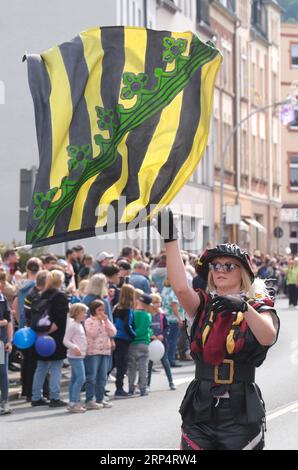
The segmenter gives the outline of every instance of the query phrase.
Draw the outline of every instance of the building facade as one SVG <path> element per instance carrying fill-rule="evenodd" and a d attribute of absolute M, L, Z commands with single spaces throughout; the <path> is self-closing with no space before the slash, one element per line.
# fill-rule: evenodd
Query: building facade
<path fill-rule="evenodd" d="M 277 245 L 273 237 L 273 230 L 277 226 L 281 204 L 281 148 L 279 119 L 276 115 L 276 105 L 280 100 L 279 80 L 280 76 L 280 38 L 279 34 L 280 22 L 280 9 L 276 1 L 246 0 L 215 0 L 211 2 L 199 0 L 198 5 L 204 17 L 201 21 L 202 26 L 210 29 L 210 35 L 216 39 L 216 44 L 223 53 L 224 62 L 217 81 L 214 101 L 215 141 L 215 183 L 214 187 L 215 205 L 215 238 L 224 241 L 236 241 L 251 251 L 257 248 L 266 252 L 276 251 Z M 224 196 L 222 201 L 220 188 L 224 183 Z M 228 138 L 230 143 L 224 151 Z"/>
<path fill-rule="evenodd" d="M 282 159 L 284 163 L 282 167 L 283 192 L 282 197 L 283 202 L 280 219 L 280 224 L 283 231 L 283 235 L 280 239 L 280 245 L 283 252 L 286 248 L 290 248 L 292 254 L 297 255 L 298 251 L 298 106 L 296 103 L 294 110 L 293 121 L 282 127 Z M 291 94 L 298 99 L 298 23 L 282 23 L 281 28 L 281 89 L 282 99 L 286 99 Z"/>
<path fill-rule="evenodd" d="M 25 231 L 19 231 L 19 214 L 20 200 L 31 191 L 30 183 L 21 195 L 19 189 L 20 170 L 38 167 L 38 155 L 32 102 L 27 81 L 27 73 L 21 58 L 25 52 L 38 53 L 75 36 L 80 31 L 96 25 L 107 26 L 112 25 L 145 26 L 152 29 L 179 31 L 191 30 L 197 32 L 202 40 L 212 40 L 223 53 L 224 61 L 217 79 L 209 142 L 206 152 L 194 174 L 173 201 L 176 214 L 180 215 L 186 230 L 197 234 L 191 244 L 182 238 L 182 248 L 199 252 L 209 243 L 214 244 L 222 237 L 223 241 L 237 241 L 250 250 L 258 249 L 269 252 L 278 251 L 280 241 L 272 237 L 274 228 L 280 225 L 282 159 L 281 150 L 280 125 L 274 104 L 280 102 L 280 9 L 276 0 L 134 0 L 89 0 L 88 9 L 80 1 L 74 9 L 72 0 L 54 0 L 46 4 L 32 0 L 22 2 L 13 0 L 5 3 L 3 15 L 9 20 L 0 24 L 0 42 L 2 49 L 0 79 L 0 117 L 2 125 L 0 170 L 2 175 L 0 217 L 6 222 L 1 229 L 0 241 L 24 243 Z M 88 250 L 94 252 L 104 249 L 116 252 L 128 241 L 123 235 L 115 238 L 82 240 Z M 160 248 L 160 241 L 153 228 L 149 231 L 140 230 L 132 243 L 156 253 Z M 295 185 L 297 149 L 293 144 L 287 155 L 288 168 Z M 223 149 L 233 129 L 241 120 L 245 120 L 232 137 L 223 163 Z M 294 35 L 292 48 L 295 65 L 291 69 L 292 77 L 297 73 L 296 63 L 298 55 Z M 289 192 L 288 204 L 294 204 L 295 189 Z M 221 200 L 221 183 L 224 183 L 224 198 Z M 58 252 L 66 249 L 63 245 L 53 249 Z M 22 179 L 27 180 L 29 173 L 23 172 Z M 254 112 L 252 118 L 244 119 Z"/>

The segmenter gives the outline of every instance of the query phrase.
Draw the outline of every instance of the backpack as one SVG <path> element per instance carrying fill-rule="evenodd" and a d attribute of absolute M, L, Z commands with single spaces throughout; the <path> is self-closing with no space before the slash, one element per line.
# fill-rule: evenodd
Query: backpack
<path fill-rule="evenodd" d="M 38 298 L 33 301 L 31 307 L 31 313 L 30 311 L 31 316 L 30 327 L 36 332 L 42 333 L 43 332 L 48 332 L 52 324 L 51 317 L 52 304 L 51 303 L 56 293 L 45 300 L 45 298 Z"/>

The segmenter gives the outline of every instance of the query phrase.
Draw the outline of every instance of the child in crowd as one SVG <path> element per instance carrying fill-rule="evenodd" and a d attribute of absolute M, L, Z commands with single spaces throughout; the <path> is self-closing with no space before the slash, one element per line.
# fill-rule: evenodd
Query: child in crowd
<path fill-rule="evenodd" d="M 69 315 L 71 319 L 67 326 L 66 332 L 63 341 L 68 350 L 67 355 L 71 368 L 71 379 L 69 385 L 69 405 L 68 410 L 73 413 L 82 413 L 86 411 L 86 409 L 80 402 L 80 392 L 86 378 L 85 373 L 84 359 L 87 351 L 87 340 L 84 328 L 82 324 L 86 318 L 86 314 L 88 309 L 86 305 L 81 303 L 76 303 L 71 305 Z"/>
<path fill-rule="evenodd" d="M 136 289 L 136 301 L 134 315 L 134 322 L 136 335 L 129 347 L 128 360 L 129 395 L 133 396 L 135 392 L 135 382 L 137 371 L 139 374 L 139 385 L 141 396 L 149 395 L 146 386 L 147 386 L 147 379 L 149 355 L 149 349 L 150 339 L 152 335 L 151 324 L 151 314 L 148 312 L 152 312 L 152 296 L 144 293 L 138 289 Z"/>
<path fill-rule="evenodd" d="M 127 371 L 129 345 L 136 336 L 133 323 L 133 311 L 135 295 L 135 290 L 133 286 L 129 284 L 123 284 L 120 290 L 120 295 L 119 302 L 115 307 L 113 311 L 114 324 L 115 324 L 117 331 L 115 338 L 116 348 L 114 352 L 114 364 L 117 369 L 116 378 L 116 387 L 115 398 L 126 398 L 130 395 L 123 389 L 124 374 L 125 375 Z"/>
<path fill-rule="evenodd" d="M 161 310 L 162 300 L 160 294 L 154 293 L 156 294 L 152 294 L 153 311 L 152 322 L 152 326 L 153 336 L 150 338 L 153 340 L 158 339 L 164 344 L 165 350 L 164 356 L 162 357 L 161 362 L 163 366 L 168 379 L 170 389 L 175 391 L 176 387 L 173 381 L 172 374 L 170 365 L 167 353 L 167 336 L 169 329 L 169 325 L 165 315 Z M 148 370 L 148 388 L 150 385 L 153 365 L 153 361 L 149 361 Z"/>
<path fill-rule="evenodd" d="M 107 375 L 112 349 L 112 344 L 111 339 L 116 335 L 116 328 L 105 313 L 105 305 L 103 301 L 98 299 L 91 302 L 89 309 L 90 313 L 90 317 L 85 321 L 85 328 L 87 339 L 87 355 L 85 360 L 86 374 L 86 409 L 89 410 L 104 408 L 110 408 L 112 404 L 104 400 L 104 393 L 107 380 Z M 94 395 L 96 398 L 96 402 L 94 402 Z"/>

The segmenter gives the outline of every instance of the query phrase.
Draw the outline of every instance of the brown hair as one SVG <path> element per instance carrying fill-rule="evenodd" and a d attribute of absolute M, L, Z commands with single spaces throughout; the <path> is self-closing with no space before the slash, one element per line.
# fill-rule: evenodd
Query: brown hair
<path fill-rule="evenodd" d="M 48 277 L 49 271 L 47 270 L 40 270 L 37 274 L 36 281 L 36 285 L 41 288 L 44 288 L 46 283 L 47 275 Z"/>
<path fill-rule="evenodd" d="M 95 299 L 97 300 L 92 301 L 89 308 L 91 317 L 92 316 L 96 316 L 96 311 L 98 307 L 102 306 L 104 309 L 104 305 L 105 306 L 103 301 L 99 299 Z"/>
<path fill-rule="evenodd" d="M 120 293 L 119 302 L 117 306 L 119 309 L 126 309 L 133 308 L 135 303 L 135 291 L 134 287 L 130 284 L 123 284 L 120 290 Z"/>

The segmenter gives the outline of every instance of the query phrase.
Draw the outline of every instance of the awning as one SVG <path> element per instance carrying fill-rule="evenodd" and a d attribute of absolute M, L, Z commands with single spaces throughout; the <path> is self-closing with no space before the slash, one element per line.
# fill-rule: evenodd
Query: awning
<path fill-rule="evenodd" d="M 254 219 L 249 218 L 245 219 L 245 222 L 251 225 L 252 225 L 257 228 L 260 232 L 264 232 L 265 233 L 267 231 L 265 227 L 255 219 Z"/>
<path fill-rule="evenodd" d="M 245 221 L 241 220 L 240 223 L 239 227 L 241 231 L 245 231 L 247 232 L 249 231 L 249 227 Z"/>

